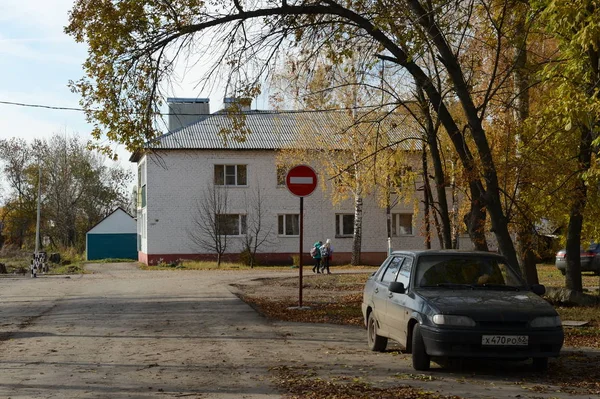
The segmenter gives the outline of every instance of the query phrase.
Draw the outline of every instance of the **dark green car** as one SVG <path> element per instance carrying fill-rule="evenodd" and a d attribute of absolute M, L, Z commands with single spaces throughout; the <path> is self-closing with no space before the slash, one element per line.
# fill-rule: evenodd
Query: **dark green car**
<path fill-rule="evenodd" d="M 417 370 L 429 370 L 431 358 L 493 358 L 519 360 L 532 358 L 534 367 L 539 370 L 547 369 L 548 357 L 558 357 L 563 343 L 564 336 L 560 318 L 554 308 L 540 296 L 546 291 L 542 285 L 528 286 L 501 255 L 484 252 L 469 252 L 449 250 L 433 251 L 397 251 L 392 253 L 381 266 L 368 280 L 364 289 L 362 308 L 370 348 L 378 352 L 386 349 L 388 338 L 397 342 L 412 354 L 413 367 Z"/>

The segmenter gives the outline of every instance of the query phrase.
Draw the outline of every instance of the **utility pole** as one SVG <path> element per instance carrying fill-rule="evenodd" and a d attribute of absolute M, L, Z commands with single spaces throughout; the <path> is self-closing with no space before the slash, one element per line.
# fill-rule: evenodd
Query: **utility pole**
<path fill-rule="evenodd" d="M 40 234 L 41 205 L 41 164 L 38 160 L 38 186 L 37 209 L 36 231 L 35 244 L 35 249 L 31 269 L 31 277 L 37 277 L 37 272 L 39 268 L 40 264 L 39 248 Z"/>

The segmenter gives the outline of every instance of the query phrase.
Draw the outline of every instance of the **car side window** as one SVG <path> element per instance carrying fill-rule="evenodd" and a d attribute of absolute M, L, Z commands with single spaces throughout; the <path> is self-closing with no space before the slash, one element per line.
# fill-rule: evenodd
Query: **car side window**
<path fill-rule="evenodd" d="M 382 275 L 386 269 L 392 258 L 390 257 L 388 257 L 382 264 L 379 268 L 373 275 L 375 280 L 378 281 L 380 280 Z"/>
<path fill-rule="evenodd" d="M 381 279 L 381 283 L 387 283 L 395 281 L 398 273 L 402 264 L 404 258 L 400 257 L 394 257 L 390 262 L 388 266 Z"/>
<path fill-rule="evenodd" d="M 408 288 L 413 264 L 413 259 L 408 257 L 407 257 L 403 263 L 401 268 L 398 273 L 396 281 L 402 283 L 403 283 L 405 288 Z"/>

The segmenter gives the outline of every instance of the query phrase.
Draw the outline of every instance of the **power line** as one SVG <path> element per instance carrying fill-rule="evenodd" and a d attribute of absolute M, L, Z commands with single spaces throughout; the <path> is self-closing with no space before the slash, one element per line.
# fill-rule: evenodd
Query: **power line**
<path fill-rule="evenodd" d="M 14 102 L 4 101 L 0 101 L 0 104 L 19 106 L 23 107 L 36 108 L 42 108 L 56 110 L 82 111 L 85 111 L 81 108 L 67 107 L 52 106 L 48 105 L 36 104 L 24 103 Z"/>
<path fill-rule="evenodd" d="M 345 107 L 341 108 L 315 109 L 295 110 L 251 110 L 250 113 L 254 113 L 264 115 L 293 114 L 330 112 L 349 111 L 360 109 L 371 109 L 371 110 L 388 106 L 397 106 L 401 103 L 390 103 L 386 104 L 367 106 Z M 74 111 L 81 112 L 86 112 L 84 108 L 55 106 L 42 104 L 22 103 L 18 102 L 4 101 L 0 100 L 0 104 L 24 107 L 29 108 L 38 108 L 54 110 Z M 154 113 L 158 116 L 167 116 L 171 115 L 184 116 L 207 116 L 216 115 L 213 113 Z M 219 110 L 216 114 L 221 114 L 224 112 Z M 404 103 L 411 103 L 414 101 L 407 101 Z M 94 112 L 99 110 L 90 110 Z"/>

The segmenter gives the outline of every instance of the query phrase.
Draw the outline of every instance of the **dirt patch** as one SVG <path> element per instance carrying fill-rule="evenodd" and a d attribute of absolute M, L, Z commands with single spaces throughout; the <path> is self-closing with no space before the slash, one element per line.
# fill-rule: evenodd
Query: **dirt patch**
<path fill-rule="evenodd" d="M 355 325 L 359 326 L 363 324 L 360 306 L 362 299 L 362 290 L 366 277 L 365 273 L 305 276 L 303 280 L 303 297 L 302 306 L 306 309 L 299 309 L 298 277 L 258 279 L 246 284 L 235 284 L 238 296 L 266 317 L 277 320 L 316 323 L 325 323 Z"/>

